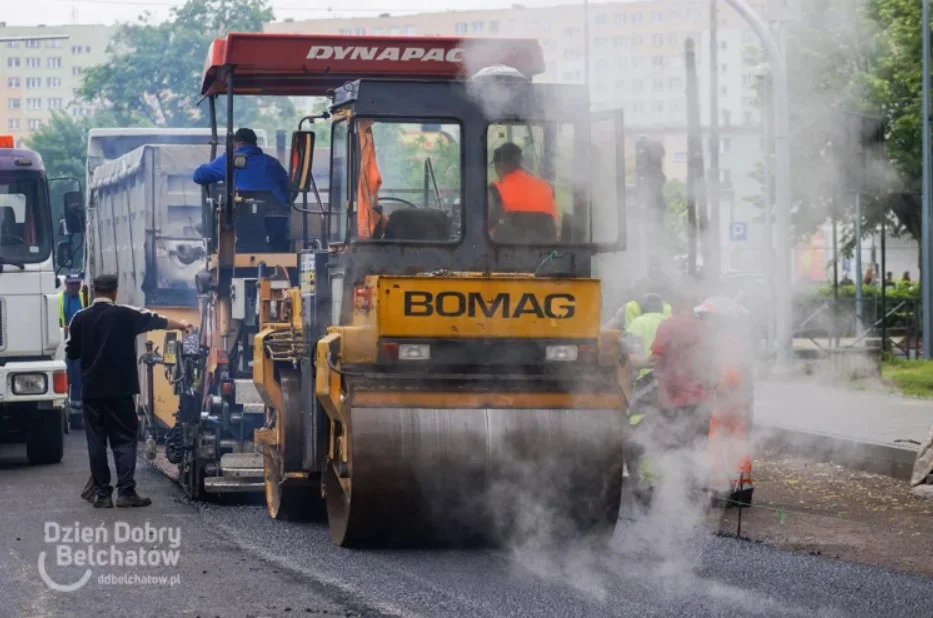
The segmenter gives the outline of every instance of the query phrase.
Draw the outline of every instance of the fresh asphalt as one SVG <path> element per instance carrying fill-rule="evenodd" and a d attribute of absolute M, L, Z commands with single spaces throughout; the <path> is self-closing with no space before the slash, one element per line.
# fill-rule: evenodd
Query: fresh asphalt
<path fill-rule="evenodd" d="M 650 616 L 855 616 L 912 617 L 933 615 L 933 581 L 914 575 L 797 554 L 706 533 L 670 534 L 660 525 L 644 531 L 621 522 L 609 548 L 546 550 L 526 547 L 505 551 L 440 549 L 363 551 L 341 549 L 331 544 L 325 523 L 280 523 L 269 520 L 262 505 L 195 505 L 184 500 L 175 484 L 141 461 L 138 474 L 139 492 L 154 498 L 150 508 L 94 510 L 78 496 L 88 473 L 82 434 L 73 432 L 66 440 L 66 460 L 58 466 L 27 467 L 21 448 L 1 446 L 0 454 L 0 617 L 74 616 L 190 616 L 215 617 L 316 616 Z M 55 565 L 55 543 L 46 543 L 47 523 L 111 528 L 116 521 L 142 526 L 180 528 L 181 542 L 177 567 L 96 567 L 86 586 L 71 592 L 55 592 L 39 577 L 39 553 L 47 551 L 48 575 L 57 584 L 70 584 L 80 578 L 84 567 Z M 125 575 L 170 577 L 145 583 L 101 584 L 100 575 Z M 164 547 L 144 542 L 146 551 Z"/>

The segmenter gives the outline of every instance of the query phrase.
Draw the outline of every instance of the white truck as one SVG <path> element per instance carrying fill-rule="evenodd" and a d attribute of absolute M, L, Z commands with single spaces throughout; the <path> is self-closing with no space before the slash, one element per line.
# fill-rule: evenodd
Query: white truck
<path fill-rule="evenodd" d="M 53 464 L 62 461 L 67 383 L 63 335 L 59 322 L 58 281 L 56 277 L 53 226 L 48 181 L 41 158 L 36 152 L 15 147 L 12 136 L 0 136 L 0 442 L 25 442 L 28 461 L 34 464 Z M 78 191 L 65 194 L 66 210 L 73 223 L 79 225 L 82 195 Z M 66 246 L 61 257 L 68 259 Z"/>

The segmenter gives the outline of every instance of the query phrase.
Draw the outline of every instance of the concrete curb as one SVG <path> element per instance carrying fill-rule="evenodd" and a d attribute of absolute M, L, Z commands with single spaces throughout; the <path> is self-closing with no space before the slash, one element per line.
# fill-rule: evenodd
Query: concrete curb
<path fill-rule="evenodd" d="M 848 468 L 889 476 L 909 482 L 918 450 L 914 447 L 857 441 L 828 434 L 802 431 L 779 426 L 757 425 L 754 431 L 754 440 L 758 447 L 778 450 L 783 453 L 799 455 L 817 461 L 838 464 Z"/>

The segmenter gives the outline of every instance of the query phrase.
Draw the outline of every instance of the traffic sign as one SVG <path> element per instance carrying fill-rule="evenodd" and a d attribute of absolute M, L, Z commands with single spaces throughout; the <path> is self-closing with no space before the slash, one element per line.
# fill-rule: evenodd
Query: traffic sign
<path fill-rule="evenodd" d="M 730 240 L 734 242 L 741 242 L 747 240 L 747 223 L 743 222 L 736 222 L 731 224 L 730 235 Z"/>

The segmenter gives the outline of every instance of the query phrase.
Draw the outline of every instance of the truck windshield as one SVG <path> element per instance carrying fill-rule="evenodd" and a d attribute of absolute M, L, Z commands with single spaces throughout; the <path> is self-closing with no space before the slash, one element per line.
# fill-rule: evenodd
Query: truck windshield
<path fill-rule="evenodd" d="M 47 187 L 41 175 L 34 173 L 23 173 L 15 175 L 0 175 L 0 257 L 12 262 L 25 263 L 35 263 L 43 261 L 49 257 L 52 245 L 51 230 L 51 218 L 49 210 Z"/>

